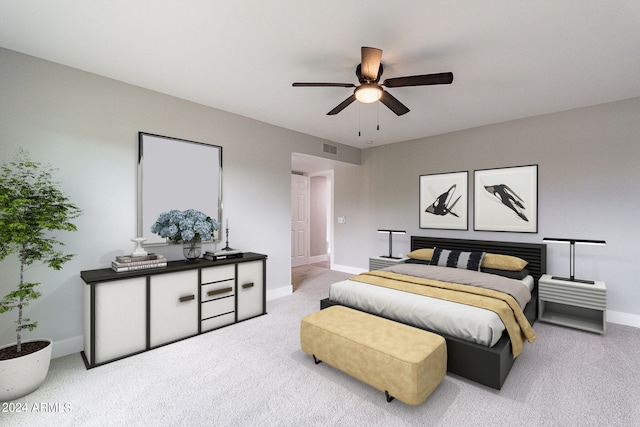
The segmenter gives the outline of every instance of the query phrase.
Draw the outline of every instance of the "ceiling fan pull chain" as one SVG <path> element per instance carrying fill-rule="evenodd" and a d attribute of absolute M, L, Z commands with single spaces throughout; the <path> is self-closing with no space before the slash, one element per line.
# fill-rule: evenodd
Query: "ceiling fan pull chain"
<path fill-rule="evenodd" d="M 360 138 L 361 134 L 361 107 L 362 106 L 358 105 L 358 111 L 359 109 L 358 116 L 358 135 Z"/>
<path fill-rule="evenodd" d="M 378 101 L 377 106 L 377 131 L 379 131 L 380 127 L 380 119 L 379 115 L 380 109 L 380 104 Z"/>

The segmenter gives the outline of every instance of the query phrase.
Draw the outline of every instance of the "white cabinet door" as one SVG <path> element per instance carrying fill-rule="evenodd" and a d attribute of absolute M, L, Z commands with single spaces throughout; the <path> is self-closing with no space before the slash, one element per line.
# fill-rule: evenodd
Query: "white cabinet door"
<path fill-rule="evenodd" d="M 252 261 L 238 264 L 238 271 L 237 292 L 238 304 L 237 317 L 239 321 L 263 314 L 265 313 L 264 306 L 264 278 L 263 261 Z"/>
<path fill-rule="evenodd" d="M 100 363 L 141 351 L 146 350 L 146 277 L 97 283 L 93 285 L 95 290 L 95 310 L 94 314 L 95 328 L 95 364 Z M 85 319 L 85 353 L 88 359 L 91 360 L 90 331 L 90 317 Z M 85 286 L 85 307 L 90 308 L 90 286 Z"/>
<path fill-rule="evenodd" d="M 198 270 L 187 271 L 155 275 L 151 276 L 150 293 L 150 343 L 152 347 L 198 334 L 198 307 L 199 303 L 198 292 Z"/>

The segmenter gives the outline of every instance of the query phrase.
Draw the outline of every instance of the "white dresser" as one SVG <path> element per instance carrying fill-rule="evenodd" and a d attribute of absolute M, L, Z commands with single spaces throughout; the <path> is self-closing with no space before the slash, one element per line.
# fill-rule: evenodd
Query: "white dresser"
<path fill-rule="evenodd" d="M 160 346 L 258 316 L 266 314 L 266 255 L 245 252 L 241 258 L 214 261 L 202 260 L 196 263 L 173 261 L 163 268 L 121 273 L 117 273 L 110 269 L 103 269 L 82 271 L 81 276 L 86 284 L 84 291 L 84 309 L 85 325 L 83 358 L 88 369 Z"/>

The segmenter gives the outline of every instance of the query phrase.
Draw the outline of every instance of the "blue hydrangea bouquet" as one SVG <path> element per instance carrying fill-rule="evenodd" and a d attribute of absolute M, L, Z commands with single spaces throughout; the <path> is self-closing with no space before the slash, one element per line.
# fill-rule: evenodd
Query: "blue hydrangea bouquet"
<path fill-rule="evenodd" d="M 216 220 L 199 211 L 193 209 L 189 209 L 184 211 L 172 210 L 160 214 L 157 220 L 151 227 L 151 232 L 175 242 L 181 241 L 185 242 L 193 240 L 209 240 L 212 238 L 214 231 L 220 229 L 220 223 Z"/>

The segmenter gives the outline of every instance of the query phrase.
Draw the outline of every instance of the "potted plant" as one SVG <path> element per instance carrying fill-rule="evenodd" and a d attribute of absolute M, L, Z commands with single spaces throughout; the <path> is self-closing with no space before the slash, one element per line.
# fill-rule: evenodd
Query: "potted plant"
<path fill-rule="evenodd" d="M 38 323 L 24 317 L 23 311 L 30 301 L 39 298 L 42 294 L 36 290 L 39 283 L 25 281 L 25 268 L 37 261 L 41 262 L 58 271 L 74 255 L 64 254 L 56 248 L 63 244 L 50 232 L 58 230 L 73 231 L 77 228 L 69 221 L 81 215 L 81 210 L 69 201 L 68 197 L 59 190 L 58 183 L 51 180 L 53 171 L 50 167 L 30 160 L 28 152 L 20 149 L 11 162 L 3 164 L 0 171 L 0 262 L 13 253 L 17 254 L 20 268 L 18 285 L 0 301 L 0 313 L 17 310 L 16 331 L 16 342 L 0 348 L 0 401 L 13 400 L 30 393 L 39 387 L 47 375 L 50 360 L 52 344 L 51 340 L 22 340 L 22 330 L 34 331 Z"/>

